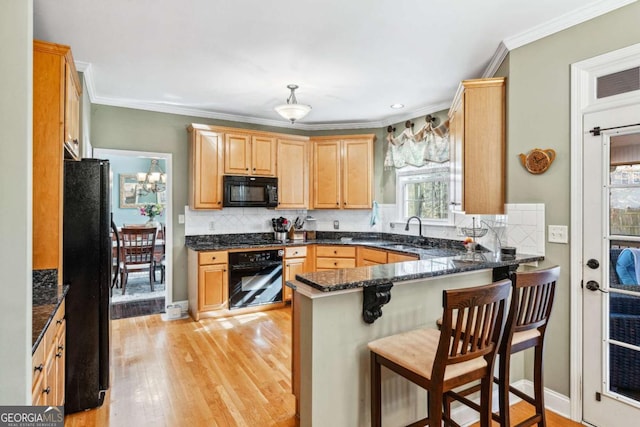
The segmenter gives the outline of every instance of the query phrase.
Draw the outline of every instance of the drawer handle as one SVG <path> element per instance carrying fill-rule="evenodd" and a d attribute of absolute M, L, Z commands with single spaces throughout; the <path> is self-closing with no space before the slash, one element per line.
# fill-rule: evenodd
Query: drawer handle
<path fill-rule="evenodd" d="M 43 390 L 43 394 L 49 394 L 51 392 L 51 388 L 52 387 L 48 386 L 44 389 Z"/>
<path fill-rule="evenodd" d="M 42 363 L 40 364 L 34 368 L 34 371 L 38 371 L 42 372 L 44 367 L 44 366 Z"/>

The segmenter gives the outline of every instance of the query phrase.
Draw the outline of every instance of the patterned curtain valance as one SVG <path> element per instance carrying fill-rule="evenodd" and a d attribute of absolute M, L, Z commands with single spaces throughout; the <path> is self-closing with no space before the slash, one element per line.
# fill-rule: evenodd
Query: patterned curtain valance
<path fill-rule="evenodd" d="M 437 119 L 429 114 L 426 118 L 426 124 L 417 133 L 413 133 L 412 129 L 413 125 L 410 121 L 405 122 L 405 130 L 396 137 L 394 134 L 395 128 L 390 126 L 386 129 L 388 133 L 386 139 L 388 143 L 384 164 L 385 169 L 396 168 L 401 168 L 408 165 L 419 167 L 431 162 L 442 163 L 449 160 L 449 124 L 448 120 L 436 127 Z"/>

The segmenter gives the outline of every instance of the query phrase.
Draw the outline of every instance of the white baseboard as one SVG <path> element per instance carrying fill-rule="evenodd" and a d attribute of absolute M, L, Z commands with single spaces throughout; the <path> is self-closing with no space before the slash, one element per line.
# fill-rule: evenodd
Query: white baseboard
<path fill-rule="evenodd" d="M 180 306 L 182 315 L 183 315 L 187 314 L 188 310 L 188 301 L 184 300 L 182 301 L 175 301 L 174 300 L 173 305 L 178 305 Z"/>
<path fill-rule="evenodd" d="M 545 403 L 546 409 L 556 413 L 566 418 L 570 419 L 570 399 L 563 395 L 552 390 L 545 388 Z M 451 415 L 454 420 L 463 427 L 472 425 L 474 423 L 478 422 L 479 418 L 478 413 L 472 409 L 464 405 L 460 405 L 452 409 Z M 533 396 L 533 385 L 532 381 L 526 380 L 522 380 L 512 383 L 511 385 L 520 390 L 528 395 Z M 497 385 L 494 383 L 492 404 L 494 413 L 498 411 L 498 401 L 497 397 L 498 393 Z M 510 406 L 517 403 L 522 400 L 511 393 L 510 400 Z M 468 396 L 473 402 L 479 402 L 479 392 Z"/>

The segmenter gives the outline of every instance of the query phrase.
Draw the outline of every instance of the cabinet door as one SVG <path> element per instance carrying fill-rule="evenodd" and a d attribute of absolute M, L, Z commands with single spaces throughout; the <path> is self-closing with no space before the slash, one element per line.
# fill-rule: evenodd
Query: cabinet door
<path fill-rule="evenodd" d="M 45 362 L 43 391 L 44 395 L 44 400 L 43 404 L 49 406 L 55 406 L 56 368 L 55 364 L 57 359 L 56 356 L 55 358 L 57 347 L 52 345 L 47 350 L 47 357 Z"/>
<path fill-rule="evenodd" d="M 465 87 L 464 102 L 464 119 L 463 210 L 469 214 L 503 214 L 505 197 L 505 156 L 504 117 L 505 113 L 504 98 L 504 79 L 482 79 Z"/>
<path fill-rule="evenodd" d="M 65 378 L 66 340 L 66 324 L 64 323 L 58 327 L 58 333 L 56 345 L 55 376 L 55 406 L 60 406 L 64 405 L 65 397 Z"/>
<path fill-rule="evenodd" d="M 72 73 L 75 72 L 72 66 L 68 62 L 65 65 L 65 89 L 64 128 L 65 132 L 64 141 L 68 148 L 71 149 L 76 158 L 80 157 L 79 147 L 80 111 L 80 88 L 77 87 L 76 78 Z"/>
<path fill-rule="evenodd" d="M 259 176 L 276 176 L 276 156 L 277 146 L 276 139 L 272 137 L 252 136 L 251 141 L 251 174 Z"/>
<path fill-rule="evenodd" d="M 339 140 L 329 141 L 316 141 L 313 145 L 313 175 L 312 179 L 313 185 L 313 199 L 312 208 L 317 209 L 338 209 L 342 206 L 340 205 L 341 173 L 341 145 Z"/>
<path fill-rule="evenodd" d="M 356 209 L 371 208 L 372 204 L 372 183 L 373 161 L 373 142 L 372 138 L 359 138 L 357 139 L 346 139 L 342 142 L 343 146 L 343 154 L 342 175 L 343 179 L 342 194 L 342 208 L 351 209 Z"/>
<path fill-rule="evenodd" d="M 450 141 L 452 165 L 452 170 L 451 174 L 452 178 L 451 184 L 452 190 L 451 200 L 454 211 L 464 211 L 463 201 L 464 179 L 463 180 L 464 172 L 464 104 L 463 100 L 451 116 L 450 123 Z"/>
<path fill-rule="evenodd" d="M 304 209 L 308 208 L 308 160 L 307 141 L 279 139 L 277 149 L 278 203 L 278 209 Z"/>
<path fill-rule="evenodd" d="M 222 142 L 223 134 L 215 132 L 202 130 L 194 130 L 192 135 L 191 160 L 191 180 L 190 205 L 192 209 L 222 209 L 222 204 Z"/>
<path fill-rule="evenodd" d="M 199 311 L 203 311 L 219 309 L 227 302 L 228 296 L 228 286 L 227 269 L 226 265 L 209 265 L 199 267 Z"/>
<path fill-rule="evenodd" d="M 293 258 L 285 260 L 285 281 L 290 280 L 294 280 L 296 275 L 305 272 L 305 258 Z M 284 285 L 284 290 L 283 295 L 284 301 L 290 301 L 292 298 L 292 289 Z"/>
<path fill-rule="evenodd" d="M 225 149 L 224 154 L 224 174 L 246 175 L 250 175 L 251 153 L 251 139 L 249 135 L 232 133 L 226 133 L 224 139 L 224 145 Z"/>
<path fill-rule="evenodd" d="M 416 255 L 411 255 L 401 254 L 393 252 L 389 252 L 387 256 L 388 259 L 388 263 L 393 263 L 418 260 L 420 258 Z"/>

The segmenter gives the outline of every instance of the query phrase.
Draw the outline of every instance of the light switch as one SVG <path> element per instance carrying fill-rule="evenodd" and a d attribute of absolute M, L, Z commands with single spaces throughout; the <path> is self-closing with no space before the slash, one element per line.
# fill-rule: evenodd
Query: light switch
<path fill-rule="evenodd" d="M 568 243 L 568 226 L 560 225 L 548 225 L 548 242 L 553 243 L 564 243 L 564 244 Z"/>
<path fill-rule="evenodd" d="M 178 217 L 178 223 L 180 224 L 184 224 L 185 222 L 185 215 L 183 214 L 179 214 Z"/>

